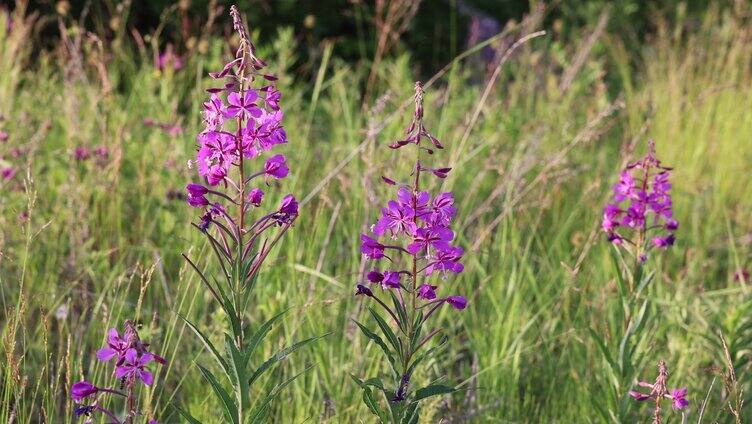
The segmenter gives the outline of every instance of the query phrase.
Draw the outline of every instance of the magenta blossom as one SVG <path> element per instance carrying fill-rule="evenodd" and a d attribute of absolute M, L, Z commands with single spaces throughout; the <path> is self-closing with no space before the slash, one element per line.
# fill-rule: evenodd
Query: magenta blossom
<path fill-rule="evenodd" d="M 603 211 L 602 228 L 607 234 L 607 239 L 613 244 L 627 249 L 641 263 L 647 259 L 647 253 L 654 248 L 666 249 L 675 243 L 674 231 L 678 229 L 679 224 L 673 217 L 669 177 L 671 168 L 663 166 L 655 155 L 655 145 L 651 140 L 648 155 L 636 162 L 628 165 L 620 175 L 619 182 L 614 186 L 612 202 L 607 204 Z"/>
<path fill-rule="evenodd" d="M 8 181 L 12 179 L 16 174 L 17 172 L 16 168 L 14 168 L 9 166 L 7 167 L 1 169 L 3 170 L 0 170 L 0 176 L 1 176 L 3 180 Z"/>
<path fill-rule="evenodd" d="M 254 90 L 248 90 L 243 94 L 236 92 L 232 92 L 227 96 L 228 105 L 224 112 L 225 118 L 231 118 L 236 117 L 240 114 L 243 119 L 249 119 L 261 117 L 262 111 L 255 102 L 258 98 L 258 93 Z"/>
<path fill-rule="evenodd" d="M 141 380 L 146 386 L 151 386 L 153 382 L 153 375 L 150 371 L 146 370 L 145 366 L 154 359 L 153 355 L 147 352 L 140 355 L 136 349 L 131 348 L 126 351 L 124 363 L 117 367 L 115 375 L 118 378 L 124 378 L 128 380 Z"/>
<path fill-rule="evenodd" d="M 76 401 L 80 401 L 98 392 L 100 388 L 98 388 L 88 381 L 83 380 L 73 384 L 71 388 L 71 395 L 72 399 Z"/>
<path fill-rule="evenodd" d="M 362 243 L 361 246 L 361 253 L 371 259 L 379 259 L 384 257 L 385 246 L 373 239 L 362 233 L 361 238 Z"/>
<path fill-rule="evenodd" d="M 126 352 L 130 344 L 127 339 L 127 333 L 125 338 L 121 338 L 116 328 L 112 328 L 108 331 L 107 342 L 107 346 L 98 350 L 96 355 L 99 360 L 104 362 L 116 358 L 117 358 L 120 363 L 124 358 Z"/>
<path fill-rule="evenodd" d="M 257 207 L 261 206 L 262 200 L 263 202 L 264 193 L 261 189 L 257 188 L 253 188 L 249 193 L 248 196 L 248 200 L 250 204 L 256 207 Z"/>
<path fill-rule="evenodd" d="M 426 284 L 422 284 L 418 291 L 418 297 L 425 300 L 432 300 L 436 298 L 435 290 L 436 290 L 438 286 Z"/>
<path fill-rule="evenodd" d="M 209 200 L 205 197 L 209 190 L 202 185 L 193 183 L 189 183 L 186 188 L 188 193 L 187 201 L 191 206 L 196 207 L 203 207 L 209 205 Z"/>
<path fill-rule="evenodd" d="M 665 361 L 660 361 L 658 365 L 658 375 L 654 383 L 651 383 L 642 381 L 638 383 L 639 386 L 651 390 L 647 393 L 633 390 L 627 394 L 638 401 L 642 401 L 651 400 L 655 401 L 654 422 L 661 422 L 661 410 L 660 403 L 665 399 L 670 399 L 674 410 L 683 410 L 690 404 L 686 397 L 688 392 L 686 388 L 679 388 L 673 389 L 669 392 L 667 388 L 668 375 L 668 371 Z"/>
<path fill-rule="evenodd" d="M 446 302 L 456 309 L 461 310 L 465 309 L 467 302 L 466 298 L 462 296 L 458 296 L 454 295 L 456 296 L 449 296 L 446 298 Z"/>
<path fill-rule="evenodd" d="M 388 200 L 368 233 L 360 235 L 360 251 L 367 259 L 388 261 L 388 270 L 369 270 L 364 278 L 372 284 L 381 284 L 382 290 L 377 293 L 363 283 L 356 283 L 356 295 L 363 295 L 376 305 L 369 310 L 379 324 L 378 330 L 390 341 L 380 343 L 381 349 L 392 364 L 394 393 L 387 395 L 388 405 L 382 410 L 394 412 L 394 422 L 417 421 L 417 416 L 401 416 L 399 411 L 415 410 L 421 388 L 412 386 L 411 378 L 416 367 L 410 364 L 412 359 L 422 354 L 428 355 L 433 349 L 420 353 L 443 328 L 428 323 L 432 315 L 446 304 L 459 311 L 467 307 L 467 299 L 459 295 L 439 297 L 438 273 L 445 279 L 450 273 L 459 274 L 465 269 L 462 263 L 464 250 L 456 244 L 456 235 L 452 228 L 452 222 L 457 212 L 453 192 L 440 192 L 434 195 L 420 188 L 427 178 L 447 179 L 452 168 L 425 166 L 420 153 L 434 154 L 432 148 L 421 145 L 421 140 L 428 139 L 434 148 L 442 149 L 440 142 L 427 131 L 423 123 L 423 92 L 421 83 L 415 83 L 415 112 L 405 139 L 394 142 L 390 147 L 396 149 L 413 144 L 417 151 L 417 158 L 410 175 L 411 183 L 401 183 L 386 177 L 381 178 L 390 188 L 396 186 L 395 197 Z M 380 336 L 358 322 L 359 327 L 369 339 L 378 341 Z M 364 400 L 370 395 L 369 382 L 356 379 L 365 392 Z M 373 412 L 378 410 L 377 402 L 370 402 L 369 407 Z M 402 343 L 402 334 L 414 342 Z M 402 402 L 409 402 L 398 408 L 394 406 Z M 383 317 L 377 308 L 389 315 Z M 448 394 L 450 388 L 443 386 Z M 394 334 L 400 334 L 398 341 Z M 388 329 L 388 324 L 396 328 Z"/>
<path fill-rule="evenodd" d="M 269 158 L 265 164 L 265 170 L 266 174 L 277 179 L 285 178 L 288 174 L 289 170 L 286 163 L 286 159 L 284 155 L 279 154 Z"/>

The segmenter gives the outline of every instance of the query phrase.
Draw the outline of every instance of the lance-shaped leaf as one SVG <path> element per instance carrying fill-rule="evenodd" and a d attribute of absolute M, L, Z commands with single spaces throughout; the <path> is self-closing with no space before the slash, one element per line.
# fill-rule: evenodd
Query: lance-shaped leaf
<path fill-rule="evenodd" d="M 238 410 L 236 405 L 228 393 L 219 383 L 215 377 L 210 371 L 199 364 L 196 364 L 204 377 L 210 384 L 215 394 L 216 394 L 224 408 L 224 411 L 229 419 L 235 424 L 239 424 Z"/>
<path fill-rule="evenodd" d="M 407 374 L 411 375 L 417 366 L 424 360 L 430 357 L 442 347 L 448 340 L 448 336 L 443 336 L 437 345 L 427 350 L 415 358 L 412 363 L 408 368 Z"/>
<path fill-rule="evenodd" d="M 279 351 L 273 355 L 257 368 L 250 377 L 249 381 L 249 385 L 251 385 L 265 372 L 271 367 L 279 361 L 300 348 L 315 341 L 327 336 L 332 333 L 327 333 L 320 336 L 314 337 L 298 342 Z"/>
<path fill-rule="evenodd" d="M 379 336 L 357 321 L 354 321 L 359 327 L 365 336 L 375 342 L 379 346 L 386 356 L 395 375 L 398 376 L 400 375 L 397 369 L 394 358 L 388 347 L 383 340 Z"/>
<path fill-rule="evenodd" d="M 249 387 L 246 380 L 246 362 L 243 356 L 237 347 L 234 341 L 230 335 L 225 334 L 225 349 L 229 359 L 228 364 L 233 377 L 233 384 L 235 387 L 237 401 L 241 410 L 245 410 L 249 402 Z"/>
<path fill-rule="evenodd" d="M 223 357 L 208 338 L 192 323 L 186 318 L 182 315 L 178 313 L 178 315 L 192 330 L 196 334 L 218 363 L 225 372 L 228 378 L 232 381 L 230 370 L 228 365 L 226 361 Z"/>
<path fill-rule="evenodd" d="M 379 422 L 384 423 L 389 422 L 387 415 L 384 411 L 382 411 L 373 395 L 373 393 L 369 386 L 361 380 L 352 374 L 350 374 L 351 378 L 360 386 L 363 392 L 362 396 L 364 404 L 368 407 L 371 412 L 379 418 Z"/>
<path fill-rule="evenodd" d="M 267 422 L 266 417 L 272 400 L 277 397 L 282 390 L 283 389 L 290 384 L 300 376 L 310 370 L 314 365 L 308 365 L 304 370 L 277 385 L 268 393 L 254 406 L 250 421 L 252 423 L 263 423 Z"/>
<path fill-rule="evenodd" d="M 261 325 L 251 337 L 247 342 L 247 344 L 243 352 L 246 362 L 253 353 L 269 332 L 273 326 L 288 310 L 284 310 L 271 318 Z"/>
<path fill-rule="evenodd" d="M 202 424 L 199 420 L 194 417 L 188 412 L 182 408 L 175 402 L 171 402 L 173 406 L 184 419 L 190 424 Z"/>
<path fill-rule="evenodd" d="M 369 308 L 370 312 L 376 321 L 381 330 L 394 349 L 399 355 L 402 351 L 401 345 L 398 339 L 387 323 L 383 319 L 373 308 Z"/>
<path fill-rule="evenodd" d="M 419 401 L 430 397 L 435 396 L 443 395 L 455 392 L 457 390 L 453 387 L 439 384 L 433 384 L 422 388 L 415 391 L 414 401 Z"/>

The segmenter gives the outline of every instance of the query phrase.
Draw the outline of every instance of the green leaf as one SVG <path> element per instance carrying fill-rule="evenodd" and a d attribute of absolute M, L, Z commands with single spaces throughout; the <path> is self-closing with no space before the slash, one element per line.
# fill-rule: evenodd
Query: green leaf
<path fill-rule="evenodd" d="M 373 394 L 369 386 L 364 382 L 352 374 L 350 374 L 351 378 L 360 386 L 363 392 L 362 398 L 364 403 L 374 415 L 376 415 L 381 423 L 386 423 L 389 421 L 387 416 L 385 412 L 379 407 L 378 402 L 374 399 Z"/>
<path fill-rule="evenodd" d="M 260 326 L 248 341 L 248 343 L 245 348 L 243 354 L 247 361 L 258 346 L 274 325 L 289 309 L 286 309 L 273 317 Z"/>
<path fill-rule="evenodd" d="M 457 390 L 453 387 L 437 384 L 433 384 L 420 389 L 416 390 L 414 400 L 416 402 L 430 397 L 435 396 L 443 395 L 455 392 Z"/>
<path fill-rule="evenodd" d="M 389 290 L 389 293 L 392 299 L 393 304 L 399 318 L 400 322 L 400 329 L 406 334 L 406 329 L 402 327 L 408 325 L 408 320 L 406 312 L 402 304 L 394 292 L 394 290 Z"/>
<path fill-rule="evenodd" d="M 395 352 L 401 353 L 401 345 L 398 339 L 394 333 L 389 326 L 379 314 L 371 307 L 370 312 L 376 321 L 382 332 L 383 332 L 387 339 L 394 348 Z"/>
<path fill-rule="evenodd" d="M 412 363 L 408 368 L 407 374 L 411 375 L 416 367 L 424 360 L 430 357 L 447 343 L 448 338 L 445 334 L 441 339 L 437 345 L 429 349 L 418 356 L 414 359 Z"/>
<path fill-rule="evenodd" d="M 219 352 L 208 338 L 193 324 L 189 321 L 182 315 L 178 313 L 177 315 L 189 326 L 200 339 L 204 345 L 206 347 L 222 368 L 231 380 L 231 375 L 228 364 Z"/>
<path fill-rule="evenodd" d="M 616 364 L 602 339 L 592 328 L 588 327 L 588 331 L 591 337 L 595 341 L 599 348 L 603 356 L 606 360 L 610 366 L 613 373 L 619 369 Z"/>
<path fill-rule="evenodd" d="M 405 411 L 404 416 L 402 422 L 406 424 L 418 424 L 420 413 L 418 402 L 412 402 Z"/>
<path fill-rule="evenodd" d="M 230 335 L 225 333 L 225 348 L 228 356 L 231 360 L 229 363 L 232 374 L 234 378 L 233 382 L 236 390 L 236 396 L 240 410 L 244 412 L 249 402 L 249 386 L 246 380 L 246 369 L 247 361 L 241 353 Z"/>
<path fill-rule="evenodd" d="M 180 415 L 190 424 L 202 424 L 199 420 L 194 417 L 188 412 L 182 408 L 175 402 L 171 402 L 173 407 L 177 410 Z"/>
<path fill-rule="evenodd" d="M 266 371 L 272 366 L 279 361 L 300 348 L 308 344 L 327 336 L 332 333 L 327 333 L 320 336 L 314 337 L 298 342 L 279 351 L 273 355 L 257 368 L 251 376 L 248 384 L 251 385 Z"/>
<path fill-rule="evenodd" d="M 219 383 L 210 371 L 199 364 L 196 364 L 204 377 L 210 384 L 212 388 L 224 407 L 225 412 L 234 424 L 239 424 L 238 411 L 237 407 L 231 397 Z"/>
<path fill-rule="evenodd" d="M 381 338 L 381 337 L 371 331 L 363 325 L 357 321 L 354 321 L 359 327 L 366 337 L 370 339 L 376 343 L 381 349 L 384 353 L 388 360 L 393 371 L 396 376 L 400 375 L 397 369 L 394 358 L 385 342 Z"/>
<path fill-rule="evenodd" d="M 282 390 L 300 376 L 313 368 L 313 365 L 309 365 L 304 370 L 299 373 L 294 375 L 276 386 L 260 401 L 258 405 L 254 407 L 254 411 L 251 416 L 250 422 L 255 424 L 256 423 L 267 422 L 265 418 L 272 400 L 277 397 Z"/>

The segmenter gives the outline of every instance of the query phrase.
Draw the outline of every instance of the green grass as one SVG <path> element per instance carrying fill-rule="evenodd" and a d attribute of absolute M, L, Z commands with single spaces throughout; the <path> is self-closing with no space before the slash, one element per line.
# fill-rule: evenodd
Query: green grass
<path fill-rule="evenodd" d="M 601 211 L 621 165 L 645 152 L 648 138 L 655 139 L 661 160 L 674 168 L 674 210 L 681 224 L 676 247 L 649 260 L 658 275 L 644 294 L 654 318 L 641 336 L 640 351 L 646 355 L 636 374 L 651 381 L 659 358 L 668 361 L 672 385 L 690 387 L 688 422 L 733 422 L 720 372 L 726 368 L 718 332 L 723 333 L 748 403 L 752 352 L 752 294 L 748 283 L 733 280 L 735 270 L 752 267 L 752 187 L 748 174 L 752 158 L 752 35 L 746 19 L 710 9 L 700 22 L 657 23 L 658 31 L 639 49 L 640 57 L 629 56 L 618 33 L 603 34 L 567 92 L 559 92 L 559 80 L 587 35 L 564 41 L 554 32 L 526 44 L 502 70 L 485 103 L 479 103 L 486 83 L 473 67 L 459 62 L 426 91 L 427 124 L 448 148 L 434 159 L 455 169 L 442 188 L 457 192 L 459 240 L 467 250 L 465 273 L 445 284 L 472 301 L 464 312 L 443 311 L 438 318 L 451 337 L 450 348 L 418 378 L 426 380 L 442 375 L 468 389 L 426 405 L 424 422 L 578 422 L 603 422 L 596 410 L 610 389 L 611 377 L 589 328 L 614 347 L 620 304 L 608 246 L 599 228 Z M 83 376 L 102 384 L 110 371 L 93 356 L 108 328 L 132 318 L 143 324 L 142 336 L 171 361 L 140 401 L 164 423 L 181 422 L 169 403 L 176 402 L 206 422 L 219 422 L 221 414 L 193 362 L 210 363 L 199 342 L 176 315 L 184 314 L 219 340 L 223 331 L 218 309 L 179 255 L 187 251 L 205 267 L 208 246 L 189 225 L 198 215 L 182 201 L 168 199 L 169 190 L 181 190 L 195 175 L 184 166 L 193 153 L 207 71 L 216 70 L 225 56 L 222 40 L 209 38 L 206 52 L 195 51 L 184 71 L 160 75 L 151 67 L 150 53 L 127 48 L 122 37 L 100 48 L 84 38 L 80 51 L 63 48 L 34 55 L 19 28 L 8 37 L 0 18 L 0 111 L 11 140 L 0 146 L 0 159 L 22 169 L 12 183 L 0 183 L 0 288 L 2 341 L 0 422 L 73 422 L 67 387 Z M 288 307 L 292 312 L 262 348 L 267 355 L 293 340 L 333 331 L 326 339 L 290 357 L 271 379 L 280 379 L 315 365 L 280 396 L 273 410 L 274 422 L 373 422 L 349 374 L 374 375 L 386 371 L 377 351 L 358 331 L 352 319 L 368 320 L 366 307 L 351 294 L 364 265 L 359 253 L 359 233 L 372 223 L 388 190 L 378 182 L 380 175 L 405 175 L 410 162 L 386 147 L 409 122 L 413 70 L 407 54 L 387 61 L 379 71 L 379 93 L 386 94 L 381 111 L 359 105 L 368 66 L 342 63 L 324 51 L 312 81 L 292 80 L 292 33 L 283 31 L 275 46 L 262 46 L 261 53 L 282 76 L 289 144 L 281 149 L 289 158 L 293 174 L 267 200 L 274 203 L 287 191 L 305 199 L 299 220 L 267 262 L 248 316 L 259 323 Z M 107 145 L 112 154 L 105 167 L 70 160 L 74 147 Z M 175 138 L 142 124 L 144 117 L 167 123 L 182 119 L 185 133 Z M 649 421 L 648 405 L 629 404 L 630 421 Z M 10 154 L 15 146 L 26 152 L 18 159 Z M 680 414 L 669 413 L 670 422 L 681 422 Z M 381 129 L 373 138 L 366 135 L 371 127 Z M 18 215 L 26 210 L 30 218 L 23 224 Z M 702 420 L 698 410 L 708 396 Z M 58 320 L 59 307 L 68 311 Z"/>

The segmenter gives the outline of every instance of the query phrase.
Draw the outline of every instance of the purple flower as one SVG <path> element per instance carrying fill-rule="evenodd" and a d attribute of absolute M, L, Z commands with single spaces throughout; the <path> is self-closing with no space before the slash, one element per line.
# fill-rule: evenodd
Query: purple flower
<path fill-rule="evenodd" d="M 654 246 L 656 247 L 665 249 L 674 244 L 675 240 L 675 238 L 673 234 L 669 234 L 670 235 L 668 235 L 664 237 L 657 236 L 659 237 L 654 237 L 652 241 Z"/>
<path fill-rule="evenodd" d="M 374 270 L 367 274 L 367 278 L 370 283 L 380 283 L 383 289 L 395 288 L 400 289 L 400 272 L 386 271 L 383 274 L 379 272 Z"/>
<path fill-rule="evenodd" d="M 259 207 L 263 201 L 264 193 L 261 189 L 257 188 L 254 188 L 249 192 L 248 197 L 248 201 L 254 206 Z"/>
<path fill-rule="evenodd" d="M 96 406 L 92 405 L 76 405 L 73 411 L 75 417 L 86 416 L 90 416 L 92 412 L 96 410 Z M 92 420 L 85 420 L 85 424 L 92 424 Z"/>
<path fill-rule="evenodd" d="M 99 159 L 103 160 L 107 160 L 109 157 L 109 151 L 107 147 L 105 146 L 98 146 L 98 147 L 94 149 L 94 153 Z"/>
<path fill-rule="evenodd" d="M 274 217 L 280 225 L 282 224 L 289 223 L 298 215 L 298 211 L 299 205 L 296 199 L 292 194 L 288 194 L 282 199 L 280 203 L 280 207 L 278 211 Z"/>
<path fill-rule="evenodd" d="M 189 183 L 186 187 L 188 193 L 187 202 L 193 207 L 203 207 L 209 205 L 209 200 L 204 196 L 208 193 L 208 189 L 202 185 L 193 183 Z"/>
<path fill-rule="evenodd" d="M 652 398 L 651 394 L 647 394 L 637 391 L 629 391 L 629 395 L 638 401 L 642 401 L 647 400 Z"/>
<path fill-rule="evenodd" d="M 183 64 L 183 60 L 181 57 L 174 53 L 172 44 L 168 44 L 164 52 L 160 53 L 158 56 L 156 66 L 160 71 L 164 71 L 168 66 L 174 71 L 182 70 Z"/>
<path fill-rule="evenodd" d="M 672 400 L 672 407 L 676 410 L 681 410 L 688 406 L 690 402 L 685 398 L 688 392 L 687 388 L 681 388 L 677 389 L 673 389 L 670 396 Z"/>
<path fill-rule="evenodd" d="M 448 246 L 445 250 L 439 250 L 435 257 L 435 260 L 426 267 L 426 275 L 431 275 L 435 271 L 450 271 L 456 273 L 461 273 L 464 269 L 464 265 L 458 261 L 460 261 L 464 252 L 461 247 Z"/>
<path fill-rule="evenodd" d="M 393 238 L 402 233 L 410 235 L 415 234 L 417 227 L 414 220 L 414 212 L 412 208 L 393 200 L 388 202 L 388 207 L 382 209 L 382 215 L 378 222 L 373 227 L 373 233 L 379 236 L 383 235 L 386 231 L 390 231 Z"/>
<path fill-rule="evenodd" d="M 125 352 L 125 359 L 122 365 L 118 366 L 115 374 L 116 378 L 124 378 L 131 381 L 140 380 L 146 385 L 149 386 L 153 384 L 153 374 L 149 371 L 145 369 L 145 366 L 154 359 L 153 355 L 147 352 L 142 354 L 139 354 L 136 349 L 130 348 Z"/>
<path fill-rule="evenodd" d="M 203 103 L 204 113 L 204 121 L 207 126 L 207 130 L 212 131 L 223 125 L 225 112 L 225 107 L 220 97 L 216 94 L 212 94 L 209 101 Z"/>
<path fill-rule="evenodd" d="M 401 187 L 398 191 L 398 199 L 401 206 L 412 208 L 416 216 L 425 220 L 425 216 L 429 214 L 430 193 L 424 191 L 416 193 L 406 187 Z"/>
<path fill-rule="evenodd" d="M 467 304 L 467 301 L 465 297 L 456 295 L 452 295 L 454 296 L 449 296 L 446 298 L 446 302 L 450 304 L 453 307 L 458 310 L 464 310 Z"/>
<path fill-rule="evenodd" d="M 433 225 L 445 226 L 449 224 L 456 213 L 456 209 L 454 206 L 454 198 L 452 192 L 442 192 L 433 199 L 430 220 Z"/>
<path fill-rule="evenodd" d="M 123 359 L 128 348 L 129 344 L 127 337 L 121 338 L 118 332 L 115 328 L 111 328 L 108 332 L 107 341 L 107 346 L 98 350 L 96 355 L 99 360 L 104 362 L 117 357 L 119 362 Z"/>
<path fill-rule="evenodd" d="M 267 105 L 271 110 L 278 111 L 279 109 L 279 102 L 281 98 L 281 93 L 273 87 L 269 87 L 265 90 L 266 92 L 265 101 Z"/>
<path fill-rule="evenodd" d="M 257 91 L 252 89 L 245 91 L 241 98 L 241 93 L 235 92 L 230 93 L 227 98 L 228 105 L 225 110 L 224 115 L 226 118 L 235 117 L 240 114 L 243 119 L 259 118 L 263 111 L 254 103 L 258 97 Z"/>
<path fill-rule="evenodd" d="M 5 142 L 9 139 L 9 135 L 6 131 L 0 130 L 0 142 Z"/>
<path fill-rule="evenodd" d="M 271 176 L 277 179 L 285 178 L 288 174 L 289 170 L 286 164 L 286 159 L 284 155 L 280 154 L 268 158 L 265 164 L 265 174 Z"/>
<path fill-rule="evenodd" d="M 423 251 L 429 251 L 433 248 L 439 251 L 445 251 L 452 247 L 448 244 L 454 239 L 454 233 L 448 228 L 440 226 L 432 226 L 434 227 L 420 228 L 417 230 L 412 243 L 407 246 L 407 249 L 410 254 L 415 255 Z"/>
<path fill-rule="evenodd" d="M 426 284 L 422 284 L 418 290 L 418 297 L 425 300 L 432 300 L 436 298 L 435 290 L 437 289 L 437 286 Z"/>
<path fill-rule="evenodd" d="M 389 271 L 385 271 L 383 279 L 381 283 L 383 289 L 395 288 L 400 289 L 400 273 Z"/>
<path fill-rule="evenodd" d="M 87 397 L 96 393 L 100 390 L 91 383 L 84 380 L 74 383 L 71 388 L 71 396 L 74 401 L 80 401 Z"/>
<path fill-rule="evenodd" d="M 370 271 L 367 275 L 367 279 L 368 279 L 370 283 L 379 283 L 384 280 L 384 276 L 381 272 L 374 270 Z"/>
<path fill-rule="evenodd" d="M 75 160 L 79 161 L 83 161 L 89 158 L 90 156 L 90 152 L 87 148 L 82 146 L 79 146 L 75 148 L 74 152 L 74 156 Z"/>
<path fill-rule="evenodd" d="M 670 168 L 662 166 L 656 157 L 654 143 L 650 141 L 648 154 L 638 161 L 627 166 L 620 175 L 619 182 L 615 185 L 613 199 L 603 210 L 602 229 L 607 233 L 609 242 L 626 249 L 642 263 L 647 257 L 647 253 L 653 248 L 666 248 L 673 245 L 675 239 L 673 233 L 679 226 L 678 222 L 673 218 L 670 177 Z M 665 235 L 653 235 L 652 233 L 662 228 L 670 233 Z"/>
<path fill-rule="evenodd" d="M 364 295 L 368 297 L 373 297 L 373 293 L 371 289 L 359 283 L 356 287 L 356 296 L 359 295 Z"/>
<path fill-rule="evenodd" d="M 200 217 L 200 221 L 198 225 L 199 229 L 203 232 L 207 231 L 213 219 L 213 215 L 211 211 L 207 211 Z"/>
<path fill-rule="evenodd" d="M 371 259 L 380 259 L 384 257 L 385 246 L 376 240 L 371 238 L 364 234 L 361 234 L 361 253 Z"/>
<path fill-rule="evenodd" d="M 0 176 L 2 176 L 2 179 L 6 181 L 10 180 L 16 175 L 17 171 L 15 168 L 9 166 L 4 168 L 0 171 Z"/>

